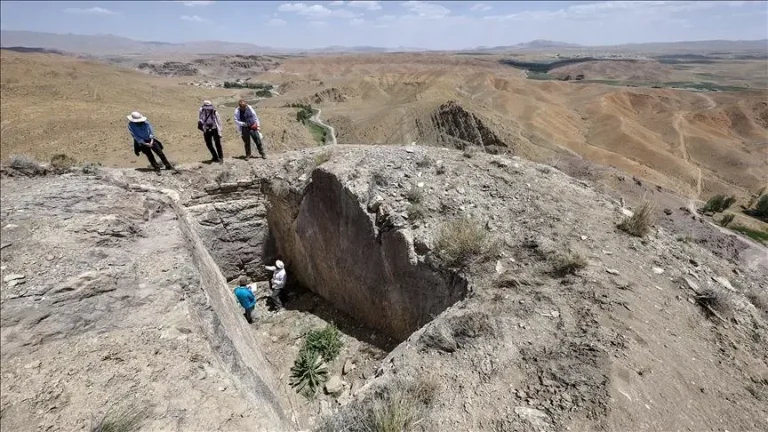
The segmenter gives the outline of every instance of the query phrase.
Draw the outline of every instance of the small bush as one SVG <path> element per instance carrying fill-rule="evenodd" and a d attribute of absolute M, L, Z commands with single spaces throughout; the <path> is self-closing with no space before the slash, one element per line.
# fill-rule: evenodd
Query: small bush
<path fill-rule="evenodd" d="M 768 194 L 762 196 L 758 199 L 757 204 L 754 211 L 755 216 L 762 218 L 768 218 Z"/>
<path fill-rule="evenodd" d="M 416 203 L 414 204 L 410 204 L 407 209 L 407 213 L 409 220 L 414 221 L 422 220 L 426 217 L 427 213 L 426 208 L 422 204 Z"/>
<path fill-rule="evenodd" d="M 489 241 L 487 231 L 476 221 L 468 217 L 464 217 L 444 224 L 438 233 L 435 244 L 439 257 L 451 266 L 464 267 L 474 262 L 479 259 L 486 257 L 492 252 L 492 246 Z"/>
<path fill-rule="evenodd" d="M 339 354 L 343 345 L 340 332 L 332 323 L 321 330 L 312 330 L 306 334 L 302 351 L 318 352 L 326 362 L 332 362 Z"/>
<path fill-rule="evenodd" d="M 44 166 L 43 166 L 33 158 L 27 155 L 15 155 L 11 157 L 10 164 L 11 167 L 25 174 L 33 176 L 38 175 L 44 175 L 47 171 Z"/>
<path fill-rule="evenodd" d="M 651 203 L 646 202 L 630 217 L 625 218 L 618 226 L 618 228 L 630 234 L 638 237 L 642 237 L 648 234 L 655 221 L 655 208 Z"/>
<path fill-rule="evenodd" d="M 734 305 L 730 294 L 720 289 L 710 288 L 704 288 L 695 298 L 695 300 L 698 305 L 704 309 L 705 313 L 709 316 L 713 316 L 727 320 L 734 316 Z"/>
<path fill-rule="evenodd" d="M 114 410 L 110 409 L 99 422 L 99 423 L 91 428 L 91 432 L 131 432 L 139 430 L 150 414 L 148 406 L 139 404 L 129 404 L 121 408 Z"/>
<path fill-rule="evenodd" d="M 85 174 L 96 174 L 102 165 L 100 164 L 102 163 L 97 163 L 89 162 L 82 166 L 82 172 Z"/>
<path fill-rule="evenodd" d="M 67 171 L 76 165 L 77 161 L 65 154 L 55 154 L 51 159 L 50 164 L 53 169 L 57 172 L 62 172 Z"/>
<path fill-rule="evenodd" d="M 754 288 L 746 292 L 745 295 L 754 306 L 765 315 L 768 315 L 768 291 L 766 291 L 767 288 L 763 287 L 761 292 L 761 288 Z"/>
<path fill-rule="evenodd" d="M 551 257 L 553 267 L 553 271 L 556 275 L 563 276 L 570 274 L 575 274 L 580 270 L 587 266 L 587 262 L 585 258 L 576 252 L 569 249 L 555 254 Z"/>
<path fill-rule="evenodd" d="M 231 172 L 227 170 L 222 170 L 224 171 L 220 171 L 216 174 L 215 181 L 220 184 L 227 183 L 231 181 L 232 179 L 232 174 Z"/>
<path fill-rule="evenodd" d="M 292 365 L 289 384 L 299 393 L 305 396 L 310 397 L 316 393 L 317 389 L 323 385 L 328 380 L 328 369 L 321 356 L 318 352 L 307 350 L 302 350 L 299 354 L 293 366 Z"/>
<path fill-rule="evenodd" d="M 464 149 L 463 156 L 466 158 L 470 158 L 474 157 L 475 153 L 477 152 L 477 148 L 473 146 L 465 146 Z"/>
<path fill-rule="evenodd" d="M 317 153 L 314 157 L 314 161 L 315 167 L 322 165 L 322 164 L 327 162 L 331 159 L 332 155 L 332 152 L 328 151 L 324 151 L 324 152 Z"/>
<path fill-rule="evenodd" d="M 725 195 L 715 195 L 709 199 L 705 205 L 702 209 L 702 213 L 718 213 L 722 212 L 726 210 L 732 205 L 736 202 L 735 196 L 726 197 Z"/>
<path fill-rule="evenodd" d="M 421 188 L 415 185 L 413 185 L 406 193 L 406 197 L 410 203 L 421 203 L 423 200 L 424 194 Z"/>
<path fill-rule="evenodd" d="M 346 406 L 339 412 L 325 419 L 316 430 L 320 432 L 407 432 L 414 431 L 417 425 L 425 418 L 439 391 L 439 387 L 434 381 L 429 379 L 420 378 L 414 381 L 407 381 L 403 379 L 397 379 L 386 387 L 378 390 L 362 402 L 354 402 Z"/>
<path fill-rule="evenodd" d="M 735 216 L 736 215 L 730 214 L 726 214 L 728 215 L 723 215 L 719 223 L 721 226 L 726 227 L 734 220 Z"/>
<path fill-rule="evenodd" d="M 433 165 L 435 161 L 430 157 L 428 155 L 424 155 L 421 159 L 416 162 L 416 166 L 419 168 L 427 168 Z"/>

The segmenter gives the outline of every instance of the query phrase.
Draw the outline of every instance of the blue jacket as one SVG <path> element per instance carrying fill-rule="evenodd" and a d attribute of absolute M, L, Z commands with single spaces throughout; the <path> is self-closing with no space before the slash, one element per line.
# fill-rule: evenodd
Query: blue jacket
<path fill-rule="evenodd" d="M 130 133 L 134 140 L 134 153 L 138 156 L 141 150 L 141 144 L 148 142 L 150 139 L 154 138 L 154 132 L 152 126 L 149 121 L 139 123 L 129 122 L 128 127 Z M 161 151 L 163 148 L 162 144 L 157 140 L 156 145 Z"/>
<path fill-rule="evenodd" d="M 254 308 L 256 304 L 256 300 L 253 294 L 249 288 L 245 286 L 239 286 L 235 288 L 234 293 L 238 301 L 243 308 L 247 310 Z"/>

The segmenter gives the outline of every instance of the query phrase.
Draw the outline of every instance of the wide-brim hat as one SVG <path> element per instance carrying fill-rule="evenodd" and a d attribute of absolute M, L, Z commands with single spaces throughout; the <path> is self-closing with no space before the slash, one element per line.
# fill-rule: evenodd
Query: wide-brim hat
<path fill-rule="evenodd" d="M 143 122 L 147 120 L 147 118 L 140 113 L 138 112 L 132 112 L 131 114 L 127 116 L 128 120 L 132 122 Z"/>
<path fill-rule="evenodd" d="M 203 102 L 203 106 L 211 106 L 213 105 L 211 101 L 207 100 L 206 100 L 204 101 Z"/>

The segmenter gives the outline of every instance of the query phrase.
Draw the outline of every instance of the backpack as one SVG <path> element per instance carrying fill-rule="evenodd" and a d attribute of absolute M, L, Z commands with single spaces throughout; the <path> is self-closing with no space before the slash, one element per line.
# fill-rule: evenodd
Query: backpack
<path fill-rule="evenodd" d="M 216 109 L 203 109 L 204 115 L 203 119 L 198 121 L 198 130 L 202 131 L 207 130 L 211 130 L 217 128 L 216 119 Z"/>

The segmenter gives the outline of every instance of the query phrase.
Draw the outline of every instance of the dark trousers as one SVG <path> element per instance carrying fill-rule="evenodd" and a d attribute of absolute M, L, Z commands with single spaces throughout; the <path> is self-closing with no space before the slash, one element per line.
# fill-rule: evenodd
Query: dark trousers
<path fill-rule="evenodd" d="M 153 139 L 155 144 L 151 147 L 144 145 L 140 146 L 141 151 L 146 155 L 150 163 L 155 170 L 160 170 L 161 168 L 154 157 L 153 152 L 158 156 L 167 169 L 171 169 L 173 168 L 171 164 L 167 159 L 164 153 L 160 148 L 158 144 L 163 145 L 157 139 Z"/>
<path fill-rule="evenodd" d="M 271 299 L 273 306 L 276 310 L 279 310 L 283 308 L 283 304 L 281 298 L 282 293 L 282 289 L 275 289 L 272 287 L 272 283 L 270 279 L 269 283 L 271 292 L 270 300 Z"/>
<path fill-rule="evenodd" d="M 204 139 L 207 147 L 211 154 L 214 161 L 219 161 L 223 160 L 223 153 L 221 143 L 221 139 L 217 129 L 215 129 L 204 132 Z M 215 142 L 215 148 L 213 147 Z"/>
<path fill-rule="evenodd" d="M 244 315 L 246 319 L 249 324 L 253 323 L 252 313 L 254 309 L 255 308 L 251 308 L 249 309 L 245 309 L 245 311 Z"/>
<path fill-rule="evenodd" d="M 252 130 L 245 128 L 241 132 L 241 136 L 245 146 L 245 153 L 246 157 L 251 157 L 251 144 L 250 142 L 252 138 L 261 156 L 265 156 L 263 149 L 262 143 L 257 130 Z"/>

